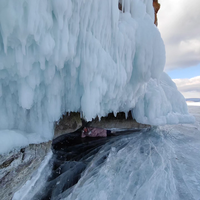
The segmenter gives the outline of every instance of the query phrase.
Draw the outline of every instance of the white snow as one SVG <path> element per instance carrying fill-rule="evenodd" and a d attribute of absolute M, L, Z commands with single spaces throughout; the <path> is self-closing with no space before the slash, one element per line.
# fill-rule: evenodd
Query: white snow
<path fill-rule="evenodd" d="M 162 80 L 162 73 L 165 63 L 165 52 L 164 45 L 159 32 L 154 23 L 154 11 L 152 5 L 152 0 L 122 0 L 124 13 L 118 10 L 118 0 L 50 0 L 22 0 L 18 1 L 10 0 L 0 0 L 0 130 L 18 130 L 28 133 L 36 133 L 40 135 L 41 141 L 46 141 L 52 138 L 54 122 L 59 119 L 62 114 L 68 111 L 80 111 L 88 121 L 97 116 L 104 116 L 113 111 L 115 114 L 120 111 L 127 112 L 134 108 L 133 114 L 138 121 L 157 125 L 169 123 L 181 123 L 190 122 L 194 119 L 189 115 L 185 103 L 170 79 Z M 19 137 L 17 133 L 13 138 Z M 29 139 L 29 143 L 35 142 Z M 9 135 L 14 132 L 8 132 Z"/>
<path fill-rule="evenodd" d="M 3 154 L 8 152 L 14 149 L 18 149 L 26 146 L 30 144 L 30 140 L 31 142 L 32 143 L 39 143 L 43 140 L 39 134 L 37 133 L 28 133 L 17 130 L 0 130 L 0 154 Z"/>
<path fill-rule="evenodd" d="M 188 101 L 186 102 L 188 106 L 200 106 L 200 102 L 192 102 Z"/>

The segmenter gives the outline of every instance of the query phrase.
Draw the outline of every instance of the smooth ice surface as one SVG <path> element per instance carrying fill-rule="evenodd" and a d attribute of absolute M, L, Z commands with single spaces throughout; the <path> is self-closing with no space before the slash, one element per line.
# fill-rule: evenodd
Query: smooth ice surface
<path fill-rule="evenodd" d="M 101 149 L 92 162 L 72 192 L 65 200 L 75 200 L 73 199 L 82 200 L 86 199 L 91 200 L 106 200 L 130 199 L 139 200 L 143 199 L 178 200 L 199 200 L 200 194 L 200 137 L 200 110 L 196 108 L 189 109 L 194 113 L 197 120 L 194 125 L 188 125 L 166 126 L 152 130 L 148 132 L 123 137 L 110 147 L 108 144 Z M 95 166 L 99 159 L 107 153 L 109 150 L 109 155 L 103 165 Z"/>
<path fill-rule="evenodd" d="M 56 187 L 52 188 L 53 191 L 48 199 L 55 200 L 139 200 L 144 199 L 151 200 L 199 200 L 200 194 L 200 116 L 200 111 L 197 107 L 191 106 L 188 110 L 195 116 L 196 120 L 194 124 L 180 125 L 168 125 L 145 131 L 140 131 L 129 134 L 112 137 L 104 144 L 100 145 L 101 141 L 95 143 L 99 145 L 94 146 L 90 152 L 87 146 L 76 145 L 76 147 L 81 149 L 80 160 L 76 158 L 79 156 L 72 149 L 73 147 L 67 149 L 70 150 L 65 153 L 65 146 L 60 151 L 60 156 L 63 155 L 63 160 L 67 160 L 66 153 L 70 158 L 68 161 L 62 162 L 62 166 L 57 166 L 54 172 L 59 174 L 51 181 L 56 183 Z M 26 193 L 25 199 L 31 200 L 37 190 L 41 189 L 41 196 L 37 196 L 33 199 L 41 200 L 46 190 L 42 190 L 41 184 L 45 189 L 45 182 L 42 176 L 51 168 L 47 168 L 41 173 L 41 177 L 35 185 L 34 190 L 27 193 L 23 188 L 19 193 Z M 65 184 L 67 186 L 71 173 L 75 176 L 74 172 L 79 166 L 84 164 L 83 160 L 88 160 L 88 164 L 77 184 L 67 190 L 63 190 Z M 69 166 L 73 164 L 73 168 Z M 52 187 L 52 185 L 46 185 L 47 186 Z"/>
<path fill-rule="evenodd" d="M 133 109 L 133 114 L 138 122 L 154 124 L 179 123 L 191 122 L 193 118 L 189 116 L 185 102 L 171 80 L 162 73 L 165 63 L 165 52 L 164 45 L 159 32 L 154 23 L 154 12 L 151 0 L 122 0 L 123 12 L 118 10 L 118 0 L 45 0 L 0 0 L 0 7 L 0 130 L 18 130 L 30 133 L 39 133 L 41 142 L 52 139 L 54 122 L 60 118 L 62 114 L 68 111 L 79 111 L 88 121 L 97 116 L 104 116 L 111 112 L 116 113 L 120 111 L 128 112 Z"/>

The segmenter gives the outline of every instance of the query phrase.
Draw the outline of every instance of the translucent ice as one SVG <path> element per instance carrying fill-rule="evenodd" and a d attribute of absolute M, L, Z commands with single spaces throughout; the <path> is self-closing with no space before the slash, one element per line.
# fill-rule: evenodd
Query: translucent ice
<path fill-rule="evenodd" d="M 118 136 L 93 140 L 78 141 L 74 143 L 74 135 L 72 140 L 70 136 L 66 137 L 61 141 L 53 145 L 54 151 L 54 155 L 50 163 L 45 167 L 43 171 L 39 170 L 36 182 L 35 177 L 30 181 L 14 195 L 16 200 L 21 199 L 40 200 L 44 199 L 59 200 L 139 200 L 143 199 L 162 200 L 198 200 L 200 195 L 200 175 L 199 171 L 200 167 L 200 124 L 200 109 L 197 107 L 188 107 L 196 118 L 196 124 L 174 125 L 169 125 L 140 131 L 134 130 L 124 130 Z M 52 164 L 55 167 L 51 168 Z M 48 173 L 50 175 L 47 179 Z M 82 172 L 80 177 L 80 171 Z"/>
<path fill-rule="evenodd" d="M 124 137 L 116 139 L 116 143 L 107 143 L 95 157 L 79 181 L 72 190 L 69 196 L 62 195 L 62 200 L 119 200 L 123 199 L 132 200 L 150 199 L 155 200 L 159 199 L 172 200 L 189 200 L 187 199 L 195 200 L 199 199 L 200 193 L 200 179 L 199 168 L 200 162 L 199 158 L 200 146 L 200 135 L 198 131 L 191 127 L 178 125 L 177 127 L 168 126 L 161 129 L 156 129 L 143 133 L 137 133 Z M 98 165 L 99 161 L 106 156 L 106 161 L 102 164 Z M 55 195 L 50 199 L 59 199 Z"/>

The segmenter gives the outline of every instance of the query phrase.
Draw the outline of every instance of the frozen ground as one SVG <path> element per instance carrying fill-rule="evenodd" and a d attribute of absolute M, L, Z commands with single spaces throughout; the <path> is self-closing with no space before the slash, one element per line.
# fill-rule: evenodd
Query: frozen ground
<path fill-rule="evenodd" d="M 89 150 L 89 142 L 85 147 L 80 145 L 76 146 L 76 150 L 80 150 L 79 157 L 73 153 L 76 151 L 68 148 L 68 152 L 63 152 L 67 149 L 64 145 L 60 150 L 60 156 L 62 155 L 65 160 L 68 156 L 68 161 L 61 163 L 66 166 L 60 165 L 59 175 L 54 176 L 54 182 L 47 181 L 44 185 L 44 189 L 40 188 L 41 193 L 37 193 L 33 199 L 44 199 L 45 187 L 54 184 L 49 196 L 51 200 L 76 200 L 139 200 L 143 199 L 150 200 L 200 200 L 200 128 L 199 124 L 200 120 L 200 112 L 199 107 L 190 107 L 189 111 L 194 114 L 197 120 L 195 124 L 191 125 L 186 125 L 166 126 L 159 128 L 154 128 L 149 131 L 142 131 L 110 138 L 106 141 L 99 143 L 93 143 L 97 148 L 93 147 Z M 77 184 L 71 187 L 66 187 L 66 183 L 71 180 L 68 175 L 79 169 L 80 173 L 80 165 L 83 169 L 82 175 Z M 34 194 L 29 193 L 24 200 L 31 198 Z M 65 169 L 63 174 L 61 169 Z M 37 189 L 37 183 L 34 188 Z M 24 193 L 22 188 L 21 193 Z"/>

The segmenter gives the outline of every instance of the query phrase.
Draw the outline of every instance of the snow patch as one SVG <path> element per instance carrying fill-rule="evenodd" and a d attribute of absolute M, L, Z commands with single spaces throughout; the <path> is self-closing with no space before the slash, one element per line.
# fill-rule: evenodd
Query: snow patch
<path fill-rule="evenodd" d="M 0 154 L 3 154 L 8 152 L 14 149 L 19 149 L 24 147 L 30 144 L 30 141 L 35 144 L 40 143 L 44 141 L 44 139 L 40 137 L 40 135 L 36 133 L 32 133 L 26 134 L 28 133 L 17 130 L 0 130 Z"/>

